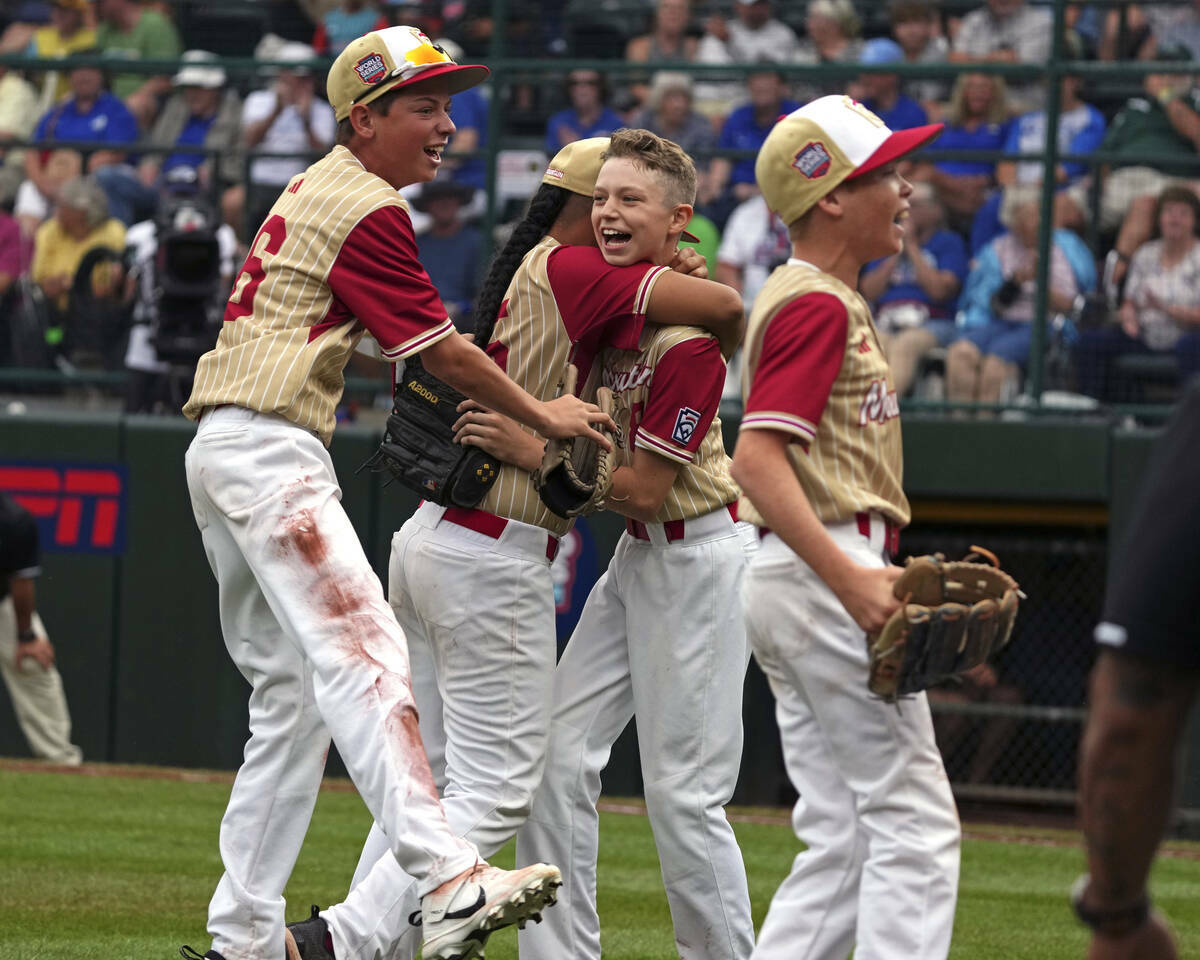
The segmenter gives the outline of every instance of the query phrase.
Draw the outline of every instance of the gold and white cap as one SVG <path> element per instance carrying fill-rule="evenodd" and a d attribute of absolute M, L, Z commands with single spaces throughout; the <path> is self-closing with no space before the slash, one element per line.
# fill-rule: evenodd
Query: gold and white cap
<path fill-rule="evenodd" d="M 756 179 L 769 208 L 788 226 L 809 210 L 824 196 L 845 181 L 864 175 L 928 143 L 940 134 L 944 125 L 940 123 L 893 131 L 877 116 L 862 104 L 845 95 L 830 95 L 815 100 L 778 120 L 759 151 L 755 167 Z"/>
<path fill-rule="evenodd" d="M 441 76 L 451 76 L 450 93 L 455 94 L 483 82 L 490 72 L 485 65 L 458 65 L 444 50 L 416 27 L 394 26 L 368 33 L 350 42 L 337 57 L 330 68 L 327 81 L 327 95 L 338 121 L 348 118 L 352 105 L 369 103 L 389 90 Z"/>

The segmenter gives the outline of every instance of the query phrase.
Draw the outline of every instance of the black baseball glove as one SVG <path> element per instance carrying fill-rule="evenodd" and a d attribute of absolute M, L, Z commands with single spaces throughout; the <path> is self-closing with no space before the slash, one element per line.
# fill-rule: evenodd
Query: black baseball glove
<path fill-rule="evenodd" d="M 386 473 L 436 504 L 474 507 L 484 498 L 498 475 L 499 461 L 478 447 L 460 445 L 454 441 L 453 425 L 459 417 L 457 407 L 467 397 L 427 371 L 416 354 L 406 360 L 403 376 L 396 385 L 392 412 L 388 417 L 385 435 L 378 451 L 359 468 Z"/>

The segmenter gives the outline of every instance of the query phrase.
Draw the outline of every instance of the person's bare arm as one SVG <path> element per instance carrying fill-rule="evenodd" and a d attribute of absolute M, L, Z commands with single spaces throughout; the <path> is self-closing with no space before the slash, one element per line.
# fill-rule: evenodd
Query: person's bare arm
<path fill-rule="evenodd" d="M 1112 911 L 1133 905 L 1145 895 L 1149 868 L 1169 817 L 1176 774 L 1176 747 L 1200 679 L 1196 672 L 1158 664 L 1106 650 L 1099 655 L 1090 681 L 1089 716 L 1082 743 L 1080 774 L 1080 815 L 1086 844 L 1090 881 L 1082 901 L 1091 910 Z M 1174 951 L 1164 952 L 1170 943 L 1161 921 L 1148 923 L 1124 938 L 1094 937 L 1090 958 L 1172 958 Z"/>
<path fill-rule="evenodd" d="M 247 124 L 242 133 L 243 143 L 248 147 L 252 148 L 259 145 L 270 128 L 279 117 L 286 105 L 276 89 L 274 106 L 271 113 L 261 119 Z"/>
<path fill-rule="evenodd" d="M 10 592 L 15 614 L 18 635 L 34 631 L 35 593 L 34 581 L 27 577 L 12 577 L 10 581 Z M 33 659 L 46 671 L 55 663 L 55 655 L 53 647 L 46 636 L 39 634 L 30 642 L 16 644 L 15 665 L 19 671 L 23 660 Z"/>
<path fill-rule="evenodd" d="M 947 301 L 957 293 L 960 285 L 959 279 L 952 271 L 940 269 L 926 259 L 919 247 L 914 243 L 910 244 L 906 240 L 902 254 L 913 266 L 915 278 L 923 290 L 936 302 Z"/>
<path fill-rule="evenodd" d="M 743 279 L 743 271 L 740 266 L 727 262 L 718 260 L 716 281 L 732 288 L 740 294 L 744 294 Z"/>
<path fill-rule="evenodd" d="M 607 509 L 642 522 L 653 522 L 676 480 L 681 464 L 638 447 L 634 447 L 632 464 L 618 468 L 613 475 L 613 486 L 604 504 Z"/>
<path fill-rule="evenodd" d="M 672 271 L 663 273 L 655 282 L 647 305 L 646 318 L 648 322 L 659 325 L 685 324 L 700 327 L 712 333 L 720 343 L 722 354 L 728 359 L 740 344 L 745 330 L 744 308 L 738 291 L 724 284 Z"/>
<path fill-rule="evenodd" d="M 859 293 L 870 303 L 875 303 L 886 290 L 890 282 L 892 274 L 896 265 L 899 261 L 900 254 L 895 254 L 883 259 L 878 265 L 862 274 L 859 281 Z"/>
<path fill-rule="evenodd" d="M 457 407 L 460 416 L 454 425 L 455 441 L 466 446 L 476 446 L 502 461 L 513 465 L 532 474 L 539 468 L 545 453 L 545 442 L 527 431 L 510 418 L 490 410 L 473 400 L 467 399 Z"/>
<path fill-rule="evenodd" d="M 529 426 L 545 437 L 589 436 L 609 450 L 611 443 L 591 425 L 602 424 L 615 431 L 614 422 L 593 404 L 585 403 L 577 397 L 569 395 L 544 403 L 535 399 L 519 387 L 482 351 L 455 332 L 422 350 L 421 357 L 423 364 L 432 374 L 486 406 Z"/>
<path fill-rule="evenodd" d="M 901 573 L 901 567 L 866 568 L 851 561 L 832 539 L 814 511 L 796 477 L 786 452 L 791 436 L 780 431 L 753 429 L 740 431 L 733 459 L 732 476 L 762 515 L 767 526 L 821 577 L 834 593 L 857 624 L 867 633 L 878 632 L 899 605 L 892 592 L 892 585 Z"/>

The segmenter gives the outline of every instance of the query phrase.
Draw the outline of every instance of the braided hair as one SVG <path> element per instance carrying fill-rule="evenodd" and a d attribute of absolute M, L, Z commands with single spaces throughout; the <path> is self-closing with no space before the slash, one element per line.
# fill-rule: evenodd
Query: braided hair
<path fill-rule="evenodd" d="M 476 299 L 473 312 L 476 319 L 475 343 L 483 349 L 488 345 L 507 288 L 524 257 L 547 233 L 558 217 L 571 193 L 556 185 L 542 184 L 531 200 L 525 216 L 516 226 L 505 245 L 494 257 L 487 276 Z"/>

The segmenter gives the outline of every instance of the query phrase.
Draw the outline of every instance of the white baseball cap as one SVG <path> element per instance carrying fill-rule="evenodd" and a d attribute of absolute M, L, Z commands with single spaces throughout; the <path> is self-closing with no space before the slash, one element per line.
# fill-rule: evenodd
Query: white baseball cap
<path fill-rule="evenodd" d="M 330 69 L 327 81 L 327 95 L 339 122 L 349 116 L 352 105 L 368 103 L 390 90 L 440 76 L 450 76 L 450 94 L 457 93 L 483 82 L 490 72 L 485 65 L 458 65 L 447 53 L 415 26 L 394 26 L 368 33 L 350 42 L 336 58 Z"/>
<path fill-rule="evenodd" d="M 173 86 L 191 86 L 207 88 L 219 88 L 225 86 L 226 74 L 216 54 L 201 50 L 189 50 L 182 54 L 182 65 L 172 79 Z"/>
<path fill-rule="evenodd" d="M 841 183 L 860 176 L 887 164 L 933 140 L 944 128 L 940 123 L 893 131 L 877 116 L 862 104 L 845 95 L 831 95 L 819 98 L 779 119 L 767 137 L 756 159 L 756 179 L 769 208 L 778 214 L 786 225 L 790 225 Z"/>

